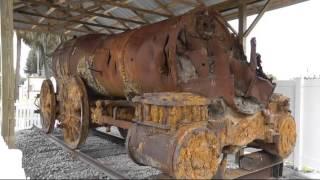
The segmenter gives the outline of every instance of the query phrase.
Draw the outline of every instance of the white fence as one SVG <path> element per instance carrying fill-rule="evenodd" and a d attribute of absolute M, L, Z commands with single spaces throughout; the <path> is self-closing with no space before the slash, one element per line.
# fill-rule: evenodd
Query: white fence
<path fill-rule="evenodd" d="M 15 116 L 16 122 L 15 127 L 15 131 L 31 128 L 34 125 L 41 127 L 40 120 L 40 115 L 33 112 L 38 108 L 34 105 L 34 101 L 33 100 L 30 100 L 21 102 L 17 101 L 15 104 L 16 111 L 15 112 Z"/>
<path fill-rule="evenodd" d="M 320 170 L 320 104 L 320 79 L 310 79 L 306 80 L 302 78 L 298 78 L 294 80 L 284 81 L 278 81 L 277 86 L 275 91 L 283 94 L 290 97 L 290 106 L 292 114 L 295 118 L 297 131 L 297 139 L 295 149 L 290 159 L 292 161 L 294 166 L 300 170 L 306 167 L 315 169 Z"/>

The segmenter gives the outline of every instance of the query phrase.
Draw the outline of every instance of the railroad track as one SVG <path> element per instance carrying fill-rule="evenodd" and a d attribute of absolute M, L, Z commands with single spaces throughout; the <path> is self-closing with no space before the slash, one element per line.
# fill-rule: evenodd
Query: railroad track
<path fill-rule="evenodd" d="M 109 178 L 114 179 L 129 179 L 129 178 L 113 170 L 113 169 L 98 161 L 96 159 L 85 153 L 80 150 L 74 150 L 68 147 L 59 136 L 56 136 L 51 134 L 47 134 L 41 131 L 41 129 L 35 126 L 34 127 L 34 128 L 41 132 L 41 133 L 53 142 L 64 150 L 70 153 L 74 156 L 78 158 L 83 162 L 89 165 L 103 173 L 107 175 Z M 106 138 L 111 141 L 118 144 L 123 143 L 124 143 L 124 139 L 109 135 L 95 130 L 96 131 L 92 131 L 92 135 L 93 134 L 100 137 Z"/>
<path fill-rule="evenodd" d="M 91 130 L 89 134 L 87 146 L 82 147 L 77 150 L 71 150 L 64 142 L 61 133 L 47 134 L 41 131 L 41 129 L 34 127 L 54 143 L 80 160 L 101 172 L 105 174 L 111 179 L 159 179 L 172 179 L 159 171 L 155 173 L 155 169 L 145 166 L 140 166 L 135 164 L 130 160 L 124 162 L 120 162 L 116 159 L 110 162 L 109 157 L 113 157 L 119 155 L 125 155 L 126 151 L 124 145 L 125 139 L 108 134 L 107 134 L 97 130 Z M 265 153 L 257 152 L 249 155 L 242 159 L 241 163 L 242 168 L 227 170 L 224 178 L 232 179 L 264 178 L 272 179 L 281 177 L 282 173 L 282 160 L 272 157 Z M 101 148 L 101 144 L 90 143 L 90 138 L 94 137 L 102 139 L 101 141 L 105 142 L 107 141 L 117 145 L 118 149 L 114 150 L 110 153 L 108 148 Z M 135 174 L 140 174 L 145 171 L 150 171 L 150 169 L 154 171 L 148 175 L 142 176 L 134 176 L 135 171 L 141 171 Z M 115 167 L 110 167 L 115 164 L 119 164 Z M 108 145 L 104 147 L 110 147 Z M 106 152 L 109 155 L 105 155 Z M 101 159 L 105 159 L 102 162 Z M 137 168 L 131 168 L 135 166 Z"/>

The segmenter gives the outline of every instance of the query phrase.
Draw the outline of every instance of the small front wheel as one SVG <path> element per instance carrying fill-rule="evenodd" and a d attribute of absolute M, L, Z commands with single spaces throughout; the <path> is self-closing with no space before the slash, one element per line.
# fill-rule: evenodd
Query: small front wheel
<path fill-rule="evenodd" d="M 40 95 L 40 113 L 42 129 L 45 133 L 51 133 L 54 127 L 54 125 L 56 117 L 56 97 L 53 86 L 51 80 L 47 79 L 45 80 L 44 80 L 41 86 Z"/>

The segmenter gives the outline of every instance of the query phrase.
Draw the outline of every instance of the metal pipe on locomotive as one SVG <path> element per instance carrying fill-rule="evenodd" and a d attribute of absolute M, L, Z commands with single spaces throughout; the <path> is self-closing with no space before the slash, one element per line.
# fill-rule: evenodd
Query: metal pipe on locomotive
<path fill-rule="evenodd" d="M 231 33 L 222 17 L 213 9 L 206 8 L 193 11 L 183 15 L 137 29 L 115 35 L 92 34 L 73 39 L 61 44 L 53 55 L 53 69 L 58 91 L 54 92 L 53 86 L 50 80 L 45 80 L 41 86 L 40 106 L 43 130 L 50 134 L 57 119 L 62 127 L 66 144 L 73 148 L 78 148 L 86 139 L 89 128 L 101 126 L 116 126 L 127 140 L 128 154 L 136 163 L 155 167 L 177 178 L 213 178 L 219 166 L 223 166 L 223 154 L 233 153 L 244 146 L 258 147 L 272 154 L 285 158 L 291 153 L 294 147 L 296 136 L 295 123 L 289 111 L 289 99 L 282 95 L 273 93 L 275 85 L 262 71 L 256 51 L 255 39 L 251 40 L 251 54 L 248 62 L 236 34 Z"/>

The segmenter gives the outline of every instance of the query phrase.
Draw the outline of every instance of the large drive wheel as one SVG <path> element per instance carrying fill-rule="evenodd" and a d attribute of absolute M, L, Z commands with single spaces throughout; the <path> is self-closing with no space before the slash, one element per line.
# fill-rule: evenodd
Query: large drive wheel
<path fill-rule="evenodd" d="M 89 128 L 89 105 L 87 93 L 86 88 L 82 80 L 79 76 L 75 76 L 70 79 L 69 83 L 65 85 L 64 91 L 63 108 L 63 116 L 64 118 L 62 123 L 63 127 L 64 141 L 70 148 L 75 149 L 79 147 L 83 143 L 84 143 L 87 137 Z"/>
<path fill-rule="evenodd" d="M 48 79 L 44 80 L 41 87 L 40 96 L 40 113 L 42 129 L 45 133 L 51 133 L 53 129 L 55 121 L 56 115 L 56 98 L 52 82 Z"/>

